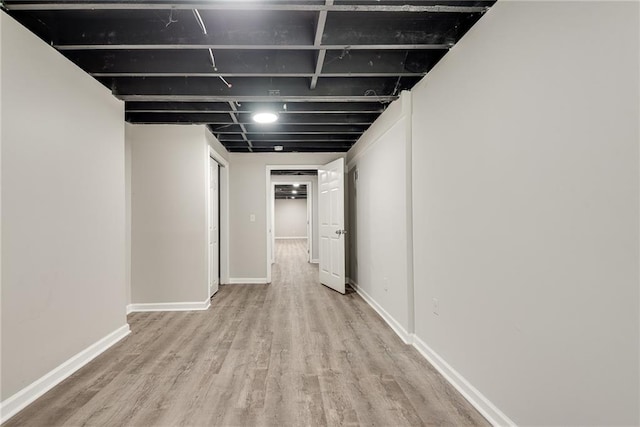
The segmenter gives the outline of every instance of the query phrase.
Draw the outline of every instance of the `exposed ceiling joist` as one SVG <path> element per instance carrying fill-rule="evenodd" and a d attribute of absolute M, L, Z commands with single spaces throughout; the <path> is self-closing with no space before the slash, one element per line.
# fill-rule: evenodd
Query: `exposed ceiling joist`
<path fill-rule="evenodd" d="M 326 21 L 327 17 L 327 11 L 319 11 L 314 40 L 314 47 L 319 47 L 322 43 L 322 38 L 324 34 Z M 318 49 L 315 71 L 311 79 L 310 89 L 315 89 L 317 84 L 318 78 L 322 71 L 323 66 L 326 54 L 326 49 Z M 329 6 L 333 5 L 333 0 L 325 0 L 325 5 Z"/>
<path fill-rule="evenodd" d="M 203 110 L 180 110 L 158 109 L 127 109 L 126 111 L 130 113 L 146 113 L 181 114 L 212 114 L 229 113 L 229 111 L 217 111 L 213 110 L 209 111 Z M 279 115 L 296 114 L 346 114 L 353 113 L 353 111 L 347 110 L 310 110 L 306 111 L 280 111 Z M 384 109 L 379 110 L 362 110 L 358 113 L 367 114 L 380 114 Z M 336 125 L 326 120 L 322 123 Z"/>
<path fill-rule="evenodd" d="M 129 101 L 182 102 L 230 102 L 234 101 L 243 102 L 328 102 L 343 103 L 366 102 L 377 101 L 383 103 L 389 103 L 397 99 L 398 96 L 385 95 L 345 96 L 252 96 L 198 95 L 175 95 L 171 94 L 151 95 L 121 94 L 115 94 L 120 100 Z"/>
<path fill-rule="evenodd" d="M 55 48 L 61 51 L 72 50 L 154 50 L 191 49 L 236 50 L 335 50 L 447 50 L 451 48 L 453 44 L 357 44 L 323 45 L 319 46 L 294 44 L 253 45 L 235 44 L 237 45 L 225 44 L 159 44 L 55 44 Z"/>
<path fill-rule="evenodd" d="M 366 103 L 289 103 L 286 110 L 280 111 L 280 115 L 297 114 L 332 114 L 336 113 L 341 114 L 371 114 L 376 116 L 384 111 L 384 105 L 372 99 L 372 102 Z M 125 106 L 126 110 L 132 112 L 174 112 L 178 113 L 182 112 L 187 113 L 226 113 L 231 111 L 229 103 L 215 102 L 168 103 L 148 102 L 127 102 Z M 264 108 L 264 104 L 258 103 L 245 102 L 238 106 L 239 111 L 246 113 L 250 113 L 255 112 Z"/>
<path fill-rule="evenodd" d="M 257 126 L 258 124 L 253 121 L 250 113 L 234 113 L 238 123 L 231 119 L 229 113 L 219 113 L 215 115 L 198 113 L 188 114 L 142 113 L 132 111 L 126 111 L 127 119 L 136 122 L 143 120 L 163 120 L 169 123 L 174 123 L 194 121 L 226 125 L 241 124 L 249 126 Z M 311 126 L 315 125 L 334 126 L 336 134 L 340 134 L 341 129 L 347 129 L 342 126 L 369 126 L 375 119 L 378 114 L 352 114 L 336 115 L 326 118 L 316 114 L 311 115 L 281 116 L 277 124 L 270 125 L 271 127 L 278 126 Z"/>
<path fill-rule="evenodd" d="M 251 140 L 248 139 L 246 129 L 243 124 L 239 122 L 236 116 L 237 111 L 236 106 L 234 102 L 230 102 L 228 103 L 232 111 L 228 113 L 230 114 L 230 116 L 234 123 L 238 125 L 241 129 L 241 134 L 244 140 L 246 141 L 249 148 L 249 151 L 252 151 L 253 146 Z"/>
<path fill-rule="evenodd" d="M 335 131 L 318 132 L 308 131 L 292 131 L 286 132 L 256 131 L 254 132 L 248 132 L 249 135 L 255 134 L 266 135 L 334 135 Z M 215 130 L 215 133 L 220 134 L 236 134 L 245 135 L 245 133 L 241 131 L 233 131 Z M 347 134 L 359 135 L 362 134 L 362 131 L 341 131 L 340 133 L 344 135 Z"/>
<path fill-rule="evenodd" d="M 82 10 L 149 10 L 192 9 L 222 11 L 226 10 L 251 11 L 301 11 L 324 12 L 382 12 L 437 13 L 483 13 L 489 8 L 485 6 L 415 5 L 406 4 L 400 5 L 350 4 L 279 4 L 266 2 L 234 1 L 218 1 L 214 0 L 177 2 L 124 0 L 111 2 L 107 1 L 102 2 L 90 1 L 56 1 L 14 0 L 6 3 L 9 10 L 24 11 Z"/>
<path fill-rule="evenodd" d="M 427 73 L 422 72 L 382 73 L 384 72 L 362 73 L 357 72 L 349 73 L 322 73 L 318 74 L 312 73 L 277 73 L 273 74 L 265 73 L 221 73 L 217 72 L 207 73 L 164 73 L 160 72 L 156 73 L 140 73 L 99 72 L 90 74 L 95 77 L 140 77 L 144 78 L 163 77 L 193 77 L 218 78 L 221 76 L 226 78 L 263 77 L 271 77 L 276 78 L 280 77 L 301 78 L 307 78 L 312 77 L 316 78 L 316 85 L 318 77 L 336 78 L 343 77 L 418 77 L 423 76 Z"/>

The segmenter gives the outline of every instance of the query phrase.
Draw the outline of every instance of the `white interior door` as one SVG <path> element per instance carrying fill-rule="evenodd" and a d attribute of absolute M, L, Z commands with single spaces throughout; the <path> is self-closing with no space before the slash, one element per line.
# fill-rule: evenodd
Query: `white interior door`
<path fill-rule="evenodd" d="M 219 165 L 214 159 L 210 158 L 210 174 L 209 197 L 209 287 L 209 295 L 212 296 L 218 291 L 219 287 L 219 207 Z"/>
<path fill-rule="evenodd" d="M 319 222 L 320 242 L 319 275 L 321 283 L 341 293 L 345 294 L 345 253 L 344 204 L 344 159 L 341 158 L 319 168 L 318 173 L 319 199 Z"/>

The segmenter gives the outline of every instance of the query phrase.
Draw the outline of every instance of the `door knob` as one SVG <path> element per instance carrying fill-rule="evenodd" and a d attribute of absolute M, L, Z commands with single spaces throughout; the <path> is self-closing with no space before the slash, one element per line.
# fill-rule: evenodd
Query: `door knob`
<path fill-rule="evenodd" d="M 344 235 L 348 234 L 347 233 L 347 230 L 336 230 L 335 233 L 339 235 L 345 234 Z"/>

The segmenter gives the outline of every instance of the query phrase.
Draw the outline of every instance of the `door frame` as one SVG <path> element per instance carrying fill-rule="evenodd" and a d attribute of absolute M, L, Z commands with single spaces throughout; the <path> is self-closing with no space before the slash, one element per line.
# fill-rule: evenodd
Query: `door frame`
<path fill-rule="evenodd" d="M 220 210 L 219 175 L 220 165 L 215 159 L 209 157 L 210 182 L 209 193 L 208 227 L 209 231 L 208 237 L 209 241 L 208 266 L 209 267 L 208 282 L 209 285 L 208 292 L 211 298 L 219 289 L 220 281 Z M 217 256 L 213 256 L 211 249 L 212 243 L 211 235 L 214 227 L 216 231 L 215 244 L 217 252 Z M 211 199 L 212 188 L 212 184 L 215 180 L 215 200 Z M 212 290 L 213 281 L 217 283 L 215 291 Z M 212 217 L 216 217 L 216 224 L 212 223 Z M 216 275 L 212 276 L 212 270 L 216 270 Z M 217 268 L 211 268 L 217 263 Z M 211 208 L 215 206 L 215 210 Z M 210 170 L 215 168 L 215 171 Z"/>
<path fill-rule="evenodd" d="M 285 180 L 271 183 L 272 185 L 271 197 L 273 198 L 272 203 L 270 203 L 271 209 L 271 230 L 275 230 L 275 187 L 278 185 L 291 185 L 297 183 L 301 185 L 305 185 L 307 188 L 306 207 L 307 215 L 307 234 L 308 262 L 312 262 L 313 229 L 313 196 L 312 181 L 303 181 L 290 179 L 292 180 Z M 272 247 L 273 248 L 275 244 L 275 231 L 271 233 Z M 275 261 L 275 254 L 272 249 L 270 256 L 272 265 Z"/>
<path fill-rule="evenodd" d="M 290 165 L 292 164 L 282 165 L 273 164 L 271 165 L 266 165 L 266 220 L 266 282 L 271 284 L 272 274 L 272 263 L 271 263 L 273 247 L 272 248 L 273 240 L 273 211 L 274 199 L 273 188 L 271 181 L 271 170 L 316 170 L 323 165 Z M 310 185 L 311 192 L 307 195 L 313 197 L 314 186 Z M 307 206 L 309 207 L 309 202 Z"/>
<path fill-rule="evenodd" d="M 208 294 L 211 270 L 210 265 L 211 255 L 209 245 L 209 241 L 210 199 L 209 192 L 210 178 L 210 171 L 209 164 L 210 158 L 217 162 L 219 166 L 219 178 L 218 182 L 219 202 L 219 273 L 220 277 L 219 284 L 229 284 L 229 162 L 210 146 L 207 144 L 205 160 L 206 168 L 205 178 L 206 184 L 206 208 L 207 238 L 205 239 L 208 271 L 206 288 Z"/>

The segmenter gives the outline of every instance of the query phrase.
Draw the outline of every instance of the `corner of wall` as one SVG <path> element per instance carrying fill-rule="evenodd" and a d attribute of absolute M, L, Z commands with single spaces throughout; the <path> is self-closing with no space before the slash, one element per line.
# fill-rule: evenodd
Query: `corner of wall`
<path fill-rule="evenodd" d="M 354 167 L 357 160 L 363 154 L 385 133 L 402 117 L 409 114 L 411 105 L 411 95 L 409 91 L 402 91 L 399 98 L 388 105 L 381 115 L 377 118 L 371 126 L 367 129 L 350 149 L 345 156 L 346 169 L 350 170 Z"/>

